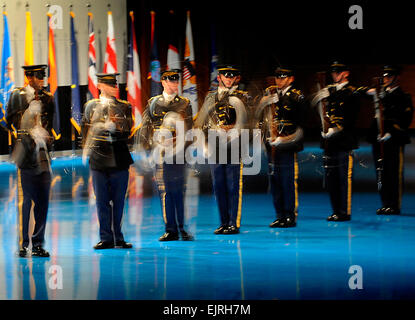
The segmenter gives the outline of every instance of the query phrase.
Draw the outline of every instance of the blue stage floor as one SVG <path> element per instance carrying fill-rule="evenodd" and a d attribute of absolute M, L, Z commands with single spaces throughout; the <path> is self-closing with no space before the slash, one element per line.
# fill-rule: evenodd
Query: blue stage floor
<path fill-rule="evenodd" d="M 162 243 L 157 240 L 164 230 L 159 200 L 156 196 L 144 197 L 142 191 L 143 178 L 132 170 L 123 223 L 124 237 L 135 246 L 132 250 L 115 249 L 96 251 L 91 247 L 98 241 L 98 225 L 95 205 L 89 182 L 88 169 L 81 164 L 78 158 L 55 159 L 53 170 L 55 179 L 53 183 L 46 235 L 45 248 L 51 252 L 51 258 L 20 258 L 15 255 L 17 248 L 16 221 L 16 178 L 14 166 L 4 163 L 0 165 L 0 300 L 60 299 L 181 300 L 259 300 L 394 299 L 415 299 L 415 194 L 411 192 L 404 194 L 402 216 L 377 216 L 374 211 L 381 205 L 376 192 L 354 192 L 352 221 L 340 223 L 327 222 L 325 218 L 331 213 L 328 195 L 323 192 L 300 192 L 298 227 L 289 229 L 270 229 L 267 225 L 275 219 L 270 195 L 265 193 L 244 194 L 241 233 L 237 235 L 214 235 L 213 231 L 218 225 L 219 218 L 214 197 L 210 193 L 198 195 L 197 178 L 189 181 L 189 191 L 186 198 L 186 213 L 188 229 L 195 235 L 195 242 L 179 241 Z M 358 284 L 353 266 L 360 266 L 362 289 L 351 289 L 349 284 Z"/>

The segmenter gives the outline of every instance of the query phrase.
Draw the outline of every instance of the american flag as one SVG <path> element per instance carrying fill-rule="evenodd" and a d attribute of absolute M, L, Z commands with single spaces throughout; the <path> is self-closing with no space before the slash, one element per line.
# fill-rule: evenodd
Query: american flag
<path fill-rule="evenodd" d="M 183 76 L 185 80 L 189 80 L 194 74 L 195 76 L 195 71 L 192 64 L 191 63 L 189 59 L 186 59 L 184 62 L 183 72 Z"/>
<path fill-rule="evenodd" d="M 137 129 L 141 122 L 142 105 L 141 100 L 141 77 L 139 60 L 138 51 L 135 34 L 134 19 L 134 14 L 131 10 L 130 14 L 131 20 L 131 36 L 129 46 L 128 60 L 127 79 L 127 99 L 131 104 L 133 108 L 134 126 L 134 130 L 133 132 Z"/>
<path fill-rule="evenodd" d="M 98 98 L 99 93 L 97 88 L 96 65 L 96 61 L 95 40 L 95 36 L 93 28 L 93 15 L 89 11 L 88 16 L 88 22 L 89 42 L 89 46 L 88 53 L 89 57 L 88 68 L 88 90 L 90 97 L 88 98 Z"/>

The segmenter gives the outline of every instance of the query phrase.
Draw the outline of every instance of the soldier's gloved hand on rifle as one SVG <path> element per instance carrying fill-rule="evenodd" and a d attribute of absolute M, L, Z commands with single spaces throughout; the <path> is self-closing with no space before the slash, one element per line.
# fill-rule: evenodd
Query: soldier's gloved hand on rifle
<path fill-rule="evenodd" d="M 35 143 L 37 153 L 40 149 L 44 148 L 43 149 L 47 150 L 47 144 L 48 140 L 50 137 L 47 131 L 42 127 L 37 125 L 32 129 L 30 131 L 30 135 L 33 139 Z"/>
<path fill-rule="evenodd" d="M 322 100 L 330 96 L 330 93 L 328 87 L 325 87 L 317 92 L 312 100 L 312 104 L 313 106 L 316 105 Z"/>
<path fill-rule="evenodd" d="M 366 94 L 373 96 L 376 94 L 376 89 L 374 88 L 372 88 L 368 90 L 367 89 Z"/>
<path fill-rule="evenodd" d="M 110 121 L 106 121 L 104 124 L 104 129 L 110 132 L 110 133 L 114 133 L 116 129 L 116 126 L 114 122 Z"/>
<path fill-rule="evenodd" d="M 391 134 L 390 133 L 386 133 L 382 136 L 378 135 L 377 140 L 379 142 L 384 142 L 390 139 L 391 138 Z"/>
<path fill-rule="evenodd" d="M 343 130 L 336 127 L 332 127 L 330 128 L 329 128 L 327 133 L 322 132 L 321 134 L 323 138 L 327 139 L 332 137 L 341 131 Z"/>
<path fill-rule="evenodd" d="M 278 94 L 275 93 L 267 96 L 265 96 L 261 99 L 260 104 L 268 105 L 269 104 L 277 103 L 279 100 Z"/>

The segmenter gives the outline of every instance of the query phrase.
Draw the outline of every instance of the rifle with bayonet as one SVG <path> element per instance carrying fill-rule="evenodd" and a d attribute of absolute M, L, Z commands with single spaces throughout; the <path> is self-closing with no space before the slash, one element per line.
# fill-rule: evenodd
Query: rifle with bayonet
<path fill-rule="evenodd" d="M 375 116 L 377 124 L 378 131 L 378 135 L 381 139 L 384 135 L 384 127 L 383 106 L 379 96 L 382 86 L 382 78 L 378 77 L 374 77 L 374 83 L 375 91 L 373 97 L 374 106 L 375 110 Z M 376 160 L 376 170 L 377 182 L 378 190 L 380 190 L 382 186 L 382 175 L 383 171 L 384 153 L 384 141 L 378 141 L 379 145 L 379 156 Z"/>

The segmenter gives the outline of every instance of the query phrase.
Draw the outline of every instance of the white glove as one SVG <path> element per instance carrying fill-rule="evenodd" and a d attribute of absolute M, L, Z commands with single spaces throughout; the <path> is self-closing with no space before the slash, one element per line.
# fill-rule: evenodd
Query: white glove
<path fill-rule="evenodd" d="M 104 125 L 105 130 L 109 131 L 110 133 L 114 133 L 116 129 L 116 126 L 114 122 L 110 121 L 106 121 Z"/>
<path fill-rule="evenodd" d="M 331 137 L 335 134 L 341 131 L 342 130 L 336 127 L 332 127 L 330 128 L 329 128 L 327 133 L 322 132 L 322 134 L 321 132 L 322 137 L 326 139 Z"/>
<path fill-rule="evenodd" d="M 30 129 L 30 134 L 34 141 L 36 145 L 36 150 L 38 151 L 42 148 L 46 150 L 47 150 L 46 142 L 49 137 L 49 135 L 48 133 L 43 127 L 39 126 L 35 126 L 31 131 Z"/>
<path fill-rule="evenodd" d="M 329 93 L 328 87 L 325 87 L 317 92 L 312 101 L 312 105 L 316 105 L 317 104 L 322 100 L 330 96 L 330 91 Z"/>
<path fill-rule="evenodd" d="M 367 94 L 372 96 L 376 95 L 376 89 L 374 88 L 369 89 L 366 93 L 367 93 Z"/>
<path fill-rule="evenodd" d="M 278 94 L 275 93 L 275 94 L 268 95 L 263 97 L 262 98 L 260 102 L 260 106 L 261 105 L 265 106 L 273 103 L 277 103 L 279 100 Z"/>
<path fill-rule="evenodd" d="M 378 134 L 377 141 L 380 142 L 384 142 L 390 139 L 391 138 L 391 134 L 389 133 L 385 133 L 382 137 L 379 135 Z"/>

